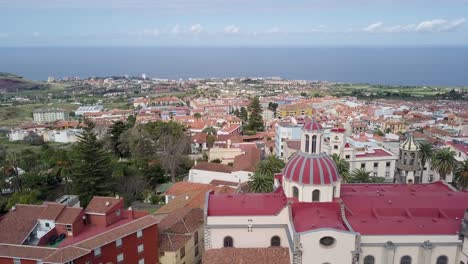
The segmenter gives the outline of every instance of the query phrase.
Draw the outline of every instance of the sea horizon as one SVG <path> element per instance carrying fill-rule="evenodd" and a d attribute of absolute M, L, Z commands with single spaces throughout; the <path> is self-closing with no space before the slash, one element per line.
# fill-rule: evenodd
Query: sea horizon
<path fill-rule="evenodd" d="M 175 79 L 202 78 L 258 77 L 279 77 L 290 79 L 353 83 L 364 83 L 388 85 L 429 86 L 468 86 L 468 76 L 464 71 L 468 66 L 468 45 L 423 45 L 419 46 L 403 45 L 399 46 L 359 45 L 327 46 L 323 45 L 311 46 L 272 46 L 70 46 L 0 47 L 0 71 L 19 75 L 32 80 L 46 80 L 50 75 L 56 78 L 73 77 L 87 78 L 92 77 L 121 76 L 125 75 L 138 76 L 145 74 L 150 78 Z"/>

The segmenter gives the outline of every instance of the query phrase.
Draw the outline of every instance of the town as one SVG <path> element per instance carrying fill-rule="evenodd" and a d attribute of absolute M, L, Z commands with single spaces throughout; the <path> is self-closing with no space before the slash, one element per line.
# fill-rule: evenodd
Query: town
<path fill-rule="evenodd" d="M 125 263 L 198 264 L 263 263 L 284 264 L 314 263 L 393 264 L 432 263 L 443 264 L 468 262 L 468 87 L 432 87 L 353 84 L 322 81 L 290 80 L 279 77 L 247 77 L 174 80 L 132 76 L 48 78 L 47 82 L 30 81 L 16 75 L 0 74 L 0 212 L 0 263 Z"/>

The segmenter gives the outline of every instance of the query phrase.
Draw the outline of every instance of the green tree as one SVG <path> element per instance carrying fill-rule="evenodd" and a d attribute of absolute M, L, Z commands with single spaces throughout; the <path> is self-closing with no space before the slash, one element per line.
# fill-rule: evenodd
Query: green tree
<path fill-rule="evenodd" d="M 108 196 L 113 194 L 114 186 L 112 175 L 112 170 L 111 161 L 109 155 L 103 150 L 102 145 L 97 139 L 96 134 L 91 130 L 94 128 L 94 124 L 90 121 L 86 121 L 86 126 L 83 131 L 78 137 L 78 143 L 74 146 L 73 169 L 72 175 L 74 193 L 78 194 L 83 207 L 86 207 L 93 196 Z"/>
<path fill-rule="evenodd" d="M 351 172 L 349 180 L 349 183 L 376 183 L 383 182 L 385 179 L 381 177 L 371 177 L 371 172 L 365 170 L 365 168 L 359 168 L 361 169 L 356 169 Z"/>
<path fill-rule="evenodd" d="M 335 163 L 337 167 L 339 175 L 341 176 L 343 182 L 348 182 L 349 180 L 350 172 L 350 165 L 348 161 L 344 159 L 342 159 L 336 154 L 332 154 L 331 156 Z"/>
<path fill-rule="evenodd" d="M 194 118 L 198 119 L 197 120 L 201 118 L 203 116 L 199 113 L 195 113 L 194 116 Z"/>
<path fill-rule="evenodd" d="M 246 108 L 245 107 L 241 107 L 240 110 L 239 118 L 245 122 L 248 121 L 248 113 Z"/>
<path fill-rule="evenodd" d="M 70 194 L 71 190 L 70 185 L 70 174 L 71 176 L 73 170 L 72 167 L 72 161 L 69 156 L 69 154 L 65 151 L 61 151 L 62 154 L 60 159 L 56 161 L 52 171 L 53 175 L 61 179 L 64 184 L 65 188 L 64 189 L 65 194 Z"/>
<path fill-rule="evenodd" d="M 133 127 L 135 121 L 133 117 L 134 116 L 130 116 L 128 120 L 125 122 L 120 120 L 118 121 L 113 122 L 110 128 L 109 127 L 108 133 L 110 140 L 110 146 L 112 151 L 116 156 L 120 158 L 129 157 L 130 154 L 127 148 L 121 146 L 122 142 L 122 136 L 125 132 Z"/>
<path fill-rule="evenodd" d="M 459 190 L 464 190 L 468 188 L 468 160 L 464 160 L 463 162 L 459 163 L 459 164 L 455 170 L 454 177 L 454 181 Z"/>
<path fill-rule="evenodd" d="M 446 180 L 446 175 L 451 173 L 455 169 L 457 162 L 455 158 L 456 154 L 455 152 L 447 148 L 443 148 L 436 151 L 431 159 L 431 164 L 434 170 L 438 172 L 440 176 L 441 180 Z"/>
<path fill-rule="evenodd" d="M 12 208 L 14 205 L 19 204 L 40 204 L 41 201 L 39 199 L 40 192 L 36 190 L 27 190 L 29 191 L 16 192 L 8 199 L 7 208 Z"/>
<path fill-rule="evenodd" d="M 216 129 L 212 126 L 207 126 L 209 127 L 204 128 L 202 132 L 207 134 L 210 135 L 216 135 L 217 133 Z"/>
<path fill-rule="evenodd" d="M 264 125 L 262 115 L 262 111 L 259 99 L 258 97 L 254 97 L 251 101 L 249 106 L 248 108 L 250 115 L 249 117 L 247 127 L 246 125 L 247 130 L 258 131 L 264 131 Z"/>
<path fill-rule="evenodd" d="M 7 155 L 7 160 L 6 158 L 5 165 L 2 167 L 2 171 L 6 178 L 12 177 L 13 181 L 11 183 L 11 189 L 17 192 L 22 192 L 23 188 L 22 180 L 19 174 L 20 173 L 19 168 L 19 163 L 17 153 L 13 152 Z"/>
<path fill-rule="evenodd" d="M 219 159 L 214 159 L 209 162 L 214 163 L 215 163 L 219 164 L 223 162 Z"/>
<path fill-rule="evenodd" d="M 274 178 L 270 175 L 255 173 L 254 175 L 250 177 L 249 186 L 249 188 L 251 192 L 260 193 L 268 193 L 273 191 Z"/>
<path fill-rule="evenodd" d="M 421 165 L 420 170 L 421 178 L 422 180 L 422 175 L 424 171 L 424 168 L 429 161 L 430 163 L 434 150 L 433 145 L 430 143 L 422 143 L 419 145 L 418 158 Z"/>

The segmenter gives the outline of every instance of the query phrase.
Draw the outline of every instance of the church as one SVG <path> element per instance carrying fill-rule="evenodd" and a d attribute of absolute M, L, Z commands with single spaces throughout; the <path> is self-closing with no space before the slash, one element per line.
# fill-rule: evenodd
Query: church
<path fill-rule="evenodd" d="M 205 247 L 207 252 L 229 248 L 229 250 L 261 249 L 265 251 L 281 248 L 289 253 L 289 263 L 338 264 L 350 263 L 357 264 L 468 264 L 468 192 L 460 192 L 444 182 L 440 181 L 426 184 L 350 184 L 342 183 L 334 161 L 324 150 L 324 132 L 322 127 L 317 121 L 311 121 L 302 127 L 301 150 L 290 158 L 282 173 L 275 175 L 275 190 L 271 193 L 223 194 L 207 193 L 205 203 Z"/>

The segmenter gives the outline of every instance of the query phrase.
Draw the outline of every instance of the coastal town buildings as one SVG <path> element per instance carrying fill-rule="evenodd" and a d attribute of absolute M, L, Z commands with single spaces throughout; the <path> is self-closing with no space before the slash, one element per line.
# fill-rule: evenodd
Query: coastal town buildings
<path fill-rule="evenodd" d="M 278 250 L 289 260 L 280 263 L 345 263 L 362 264 L 383 263 L 387 264 L 428 263 L 446 264 L 451 263 L 467 263 L 468 259 L 468 203 L 468 193 L 456 190 L 442 181 L 426 184 L 346 184 L 342 182 L 334 162 L 324 151 L 320 124 L 312 120 L 304 126 L 301 138 L 301 149 L 288 162 L 282 173 L 275 175 L 275 189 L 273 193 L 239 194 L 217 194 L 213 192 L 206 194 L 205 223 L 205 251 L 203 259 L 214 263 L 212 259 L 221 259 L 220 254 L 224 253 L 230 258 L 237 254 L 246 259 L 254 258 L 259 254 L 278 254 Z"/>
<path fill-rule="evenodd" d="M 33 119 L 34 121 L 39 123 L 48 122 L 54 122 L 60 120 L 61 120 L 65 121 L 69 119 L 69 115 L 67 111 L 66 111 L 62 109 L 52 108 L 50 109 L 42 109 L 34 110 L 33 113 Z"/>

